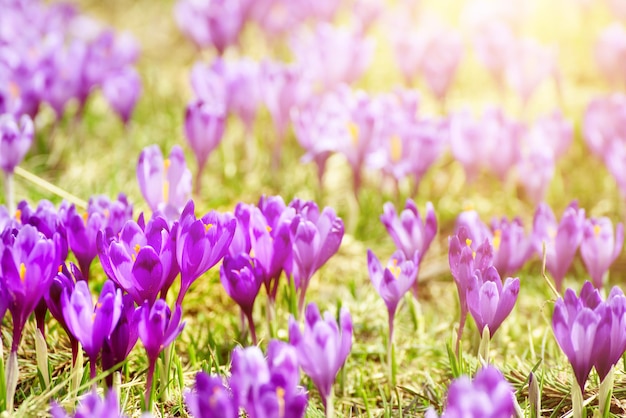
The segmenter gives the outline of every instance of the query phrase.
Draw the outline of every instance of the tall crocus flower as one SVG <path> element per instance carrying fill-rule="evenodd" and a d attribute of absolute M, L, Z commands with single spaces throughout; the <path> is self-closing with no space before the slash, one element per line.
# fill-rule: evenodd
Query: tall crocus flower
<path fill-rule="evenodd" d="M 186 138 L 195 155 L 197 162 L 197 170 L 195 182 L 196 185 L 195 189 L 198 193 L 201 189 L 201 175 L 208 160 L 209 156 L 220 143 L 224 133 L 226 117 L 226 111 L 225 104 L 216 99 L 208 101 L 196 100 L 188 104 L 185 114 L 185 122 L 184 129 Z"/>
<path fill-rule="evenodd" d="M 127 294 L 122 297 L 122 308 L 120 318 L 115 327 L 110 334 L 104 341 L 101 359 L 103 370 L 109 370 L 126 359 L 138 340 L 138 325 L 135 319 L 135 312 L 137 311 L 133 297 Z M 107 376 L 107 383 L 110 388 L 113 384 L 113 375 Z"/>
<path fill-rule="evenodd" d="M 583 237 L 583 230 L 585 218 L 584 209 L 579 209 L 576 202 L 572 202 L 566 209 L 558 225 L 551 208 L 545 203 L 540 204 L 535 213 L 533 223 L 534 246 L 537 253 L 542 257 L 542 246 L 544 241 L 546 245 L 546 267 L 553 276 L 557 290 L 561 289 L 563 280 L 572 262 Z"/>
<path fill-rule="evenodd" d="M 386 304 L 388 312 L 388 317 L 389 335 L 387 347 L 387 357 L 390 382 L 392 385 L 394 380 L 392 359 L 394 320 L 396 311 L 398 304 L 402 298 L 410 288 L 415 288 L 414 284 L 417 279 L 420 253 L 416 251 L 412 258 L 406 258 L 403 252 L 397 251 L 393 254 L 384 270 L 381 265 L 379 260 L 371 250 L 368 250 L 367 256 L 369 276 L 374 287 Z"/>
<path fill-rule="evenodd" d="M 595 343 L 597 350 L 594 360 L 594 366 L 598 374 L 600 381 L 604 381 L 611 371 L 611 368 L 617 364 L 626 350 L 626 333 L 622 332 L 626 324 L 626 298 L 623 292 L 619 287 L 615 286 L 611 290 L 605 304 L 607 308 L 603 313 L 605 318 L 601 325 L 597 331 Z"/>
<path fill-rule="evenodd" d="M 177 305 L 173 314 L 166 302 L 162 299 L 158 299 L 152 306 L 146 302 L 141 307 L 135 314 L 135 320 L 138 324 L 138 334 L 146 350 L 149 364 L 147 373 L 145 399 L 147 411 L 151 410 L 152 400 L 151 395 L 152 391 L 153 379 L 156 362 L 161 352 L 174 341 L 184 328 L 185 322 L 181 323 L 182 309 L 180 305 Z"/>
<path fill-rule="evenodd" d="M 142 91 L 141 84 L 141 79 L 138 72 L 134 68 L 129 66 L 122 69 L 107 76 L 102 85 L 102 91 L 103 95 L 113 110 L 120 118 L 125 125 L 127 125 L 131 117 Z"/>
<path fill-rule="evenodd" d="M 90 378 L 96 378 L 96 361 L 105 340 L 112 332 L 120 318 L 122 307 L 122 295 L 120 289 L 116 289 L 114 283 L 110 281 L 105 282 L 97 303 L 94 305 L 91 292 L 86 281 L 79 281 L 71 292 L 66 288 L 61 297 L 64 319 L 69 330 L 82 345 L 90 361 Z"/>
<path fill-rule="evenodd" d="M 432 203 L 428 202 L 426 206 L 426 214 L 423 221 L 415 203 L 412 199 L 407 199 L 405 206 L 399 217 L 394 206 L 391 202 L 385 203 L 383 207 L 383 213 L 380 218 L 395 244 L 397 249 L 403 252 L 406 259 L 412 259 L 418 253 L 418 264 L 420 263 L 424 255 L 427 251 L 433 239 L 437 232 L 437 220 Z M 414 285 L 413 292 L 414 296 L 417 297 L 417 290 Z"/>
<path fill-rule="evenodd" d="M 612 221 L 604 216 L 600 218 L 589 218 L 585 220 L 583 236 L 580 246 L 582 258 L 589 274 L 596 288 L 600 289 L 605 281 L 610 266 L 619 255 L 622 249 L 624 238 L 623 224 L 619 222 L 614 231 Z"/>
<path fill-rule="evenodd" d="M 256 263 L 255 259 L 245 253 L 241 253 L 233 257 L 225 255 L 220 271 L 220 280 L 227 293 L 240 307 L 247 319 L 252 338 L 253 344 L 257 345 L 257 340 L 254 322 L 252 314 L 254 303 L 263 282 L 263 272 L 260 266 Z"/>
<path fill-rule="evenodd" d="M 192 416 L 196 418 L 210 418 L 219 416 L 225 418 L 239 418 L 238 406 L 229 390 L 225 385 L 222 377 L 207 374 L 201 371 L 196 374 L 194 386 L 192 390 L 186 392 L 185 397 L 185 402 Z"/>
<path fill-rule="evenodd" d="M 466 376 L 462 376 L 454 380 L 449 388 L 445 408 L 441 417 L 490 418 L 510 418 L 515 416 L 516 403 L 514 389 L 497 368 L 488 365 L 477 372 L 473 380 Z M 426 412 L 425 418 L 440 418 L 432 408 Z"/>
<path fill-rule="evenodd" d="M 482 335 L 486 326 L 489 331 L 489 338 L 493 336 L 503 321 L 511 312 L 516 302 L 519 291 L 520 282 L 518 278 L 507 278 L 503 284 L 499 274 L 494 266 L 490 266 L 485 271 L 484 275 L 479 272 L 473 276 L 467 291 L 467 301 L 469 310 L 473 317 Z"/>
<path fill-rule="evenodd" d="M 60 239 L 58 233 L 51 239 L 47 239 L 32 226 L 24 225 L 15 235 L 6 237 L 5 245 L 1 246 L 0 278 L 6 291 L 8 308 L 11 313 L 13 322 L 13 336 L 10 355 L 7 367 L 7 385 L 6 400 L 7 410 L 12 411 L 13 407 L 13 402 L 18 376 L 17 353 L 26 321 L 49 288 L 60 264 Z"/>
<path fill-rule="evenodd" d="M 333 384 L 340 369 L 344 364 L 352 348 L 352 336 L 353 332 L 352 321 L 349 311 L 345 308 L 341 308 L 339 324 L 328 310 L 322 317 L 316 305 L 312 303 L 307 306 L 303 333 L 292 315 L 289 320 L 289 341 L 297 350 L 299 364 L 302 369 L 312 380 L 319 392 L 326 411 L 326 417 L 332 417 L 334 409 L 333 400 Z"/>
<path fill-rule="evenodd" d="M 86 418 L 90 417 L 105 418 L 127 418 L 120 412 L 120 405 L 115 391 L 109 391 L 103 400 L 94 390 L 81 399 L 78 406 L 73 414 L 68 415 L 66 411 L 60 406 L 53 401 L 50 412 L 53 418 Z"/>
<path fill-rule="evenodd" d="M 582 416 L 584 386 L 598 354 L 599 347 L 594 343 L 598 341 L 596 333 L 599 329 L 603 321 L 601 300 L 597 290 L 593 288 L 591 282 L 585 282 L 578 298 L 572 289 L 567 289 L 563 298 L 559 298 L 556 302 L 552 320 L 552 326 L 555 338 L 560 347 L 567 357 L 573 369 L 575 377 L 572 390 L 572 399 L 574 411 L 574 416 Z"/>
<path fill-rule="evenodd" d="M 184 206 L 191 196 L 192 182 L 192 175 L 186 164 L 182 148 L 176 145 L 171 149 L 169 158 L 164 159 L 158 145 L 152 145 L 142 149 L 137 165 L 137 178 L 141 192 L 153 213 L 163 214 L 171 223 L 178 218 Z"/>
<path fill-rule="evenodd" d="M 174 238 L 171 234 L 166 220 L 158 216 L 151 219 L 144 228 L 134 221 L 127 221 L 118 238 L 107 241 L 103 234 L 98 235 L 98 250 L 102 266 L 107 276 L 123 289 L 130 294 L 138 305 L 146 301 L 152 306 L 160 292 L 164 296 L 178 272 L 175 256 L 175 247 Z"/>
<path fill-rule="evenodd" d="M 343 222 L 331 207 L 325 207 L 320 214 L 316 206 L 309 212 L 296 215 L 291 222 L 290 229 L 290 234 L 292 246 L 292 260 L 291 271 L 295 286 L 299 293 L 298 311 L 301 312 L 304 307 L 305 295 L 310 281 L 315 272 L 324 265 L 329 258 L 338 251 L 344 232 L 344 226 Z"/>
<path fill-rule="evenodd" d="M 0 115 L 0 168 L 5 172 L 5 191 L 8 210 L 12 213 L 15 209 L 15 201 L 13 185 L 13 174 L 15 167 L 21 163 L 32 143 L 34 135 L 34 126 L 30 116 L 24 115 L 20 118 L 19 123 L 13 115 L 8 114 Z"/>
<path fill-rule="evenodd" d="M 191 199 L 185 207 L 176 230 L 176 256 L 181 274 L 181 287 L 177 302 L 179 306 L 192 282 L 218 263 L 227 252 L 236 228 L 236 219 L 228 214 L 220 214 L 214 211 L 207 213 L 200 219 L 196 219 L 194 211 L 194 204 Z"/>
<path fill-rule="evenodd" d="M 76 364 L 79 346 L 78 341 L 70 331 L 66 323 L 63 312 L 62 296 L 64 292 L 73 292 L 76 282 L 80 280 L 84 280 L 80 271 L 72 262 L 69 269 L 64 265 L 52 281 L 49 291 L 44 296 L 47 307 L 51 314 L 66 332 L 70 340 L 72 351 L 72 367 Z"/>
<path fill-rule="evenodd" d="M 460 346 L 460 342 L 469 309 L 467 299 L 467 294 L 477 270 L 482 274 L 492 265 L 493 255 L 493 248 L 487 239 L 480 245 L 476 245 L 470 237 L 468 231 L 465 227 L 461 227 L 455 236 L 449 237 L 449 265 L 458 291 L 460 307 L 460 317 L 459 328 L 457 332 L 456 350 L 457 354 Z"/>
<path fill-rule="evenodd" d="M 303 417 L 307 406 L 307 395 L 303 388 L 299 386 L 299 379 L 298 356 L 295 348 L 284 342 L 275 340 L 269 342 L 267 361 L 263 356 L 261 350 L 255 346 L 243 349 L 238 347 L 233 351 L 230 384 L 235 399 L 238 405 L 244 409 L 250 418 L 269 418 L 279 416 L 298 418 Z"/>

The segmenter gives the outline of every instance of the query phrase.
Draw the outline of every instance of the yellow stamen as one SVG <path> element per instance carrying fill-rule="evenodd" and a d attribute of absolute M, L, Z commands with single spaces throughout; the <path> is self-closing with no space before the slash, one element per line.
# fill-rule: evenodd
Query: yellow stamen
<path fill-rule="evenodd" d="M 358 143 L 359 139 L 359 126 L 353 122 L 349 122 L 348 125 L 348 130 L 350 134 L 352 141 L 352 142 L 355 146 Z"/>
<path fill-rule="evenodd" d="M 89 216 L 87 212 L 83 212 L 82 217 L 85 223 L 88 221 L 88 216 Z"/>
<path fill-rule="evenodd" d="M 285 389 L 280 386 L 276 388 L 276 392 L 279 409 L 278 414 L 279 417 L 284 417 L 285 413 Z"/>
<path fill-rule="evenodd" d="M 601 229 L 600 225 L 595 224 L 593 230 L 595 238 L 596 237 L 598 237 L 600 235 Z"/>
<path fill-rule="evenodd" d="M 136 244 L 134 247 L 134 250 L 136 254 L 138 254 L 141 248 L 140 244 Z"/>
<path fill-rule="evenodd" d="M 21 222 L 21 215 L 22 213 L 20 209 L 17 209 L 15 212 L 15 218 L 16 220 Z"/>
<path fill-rule="evenodd" d="M 501 237 L 502 231 L 499 229 L 494 230 L 493 246 L 496 251 L 500 249 L 499 248 L 501 243 Z"/>
<path fill-rule="evenodd" d="M 399 266 L 398 265 L 397 259 L 393 259 L 392 261 L 392 265 L 388 267 L 389 270 L 396 279 L 397 279 L 401 272 L 401 267 Z"/>
<path fill-rule="evenodd" d="M 468 247 L 471 246 L 472 242 L 473 241 L 469 238 L 466 238 L 466 244 Z"/>
<path fill-rule="evenodd" d="M 171 164 L 171 163 L 170 159 L 164 159 L 164 170 L 166 171 L 170 168 Z"/>
<path fill-rule="evenodd" d="M 58 268 L 58 273 L 61 273 L 62 271 L 62 269 L 63 265 L 59 265 Z"/>
<path fill-rule="evenodd" d="M 250 252 L 250 256 L 251 258 L 255 258 L 255 252 L 253 248 L 251 248 Z"/>
<path fill-rule="evenodd" d="M 8 87 L 9 95 L 14 99 L 18 99 L 21 95 L 21 90 L 18 84 L 14 82 L 9 82 Z"/>
<path fill-rule="evenodd" d="M 266 228 L 267 232 L 271 232 L 272 230 L 271 226 L 267 225 L 269 226 L 266 226 Z"/>
<path fill-rule="evenodd" d="M 203 227 L 205 227 L 205 232 L 208 232 L 213 226 L 214 225 L 210 223 L 208 224 L 207 224 Z"/>
<path fill-rule="evenodd" d="M 402 156 L 402 142 L 398 135 L 395 135 L 391 137 L 391 158 L 392 162 L 396 162 L 400 160 Z"/>
<path fill-rule="evenodd" d="M 20 265 L 19 272 L 20 279 L 23 283 L 25 280 L 26 268 L 24 263 L 21 263 Z"/>

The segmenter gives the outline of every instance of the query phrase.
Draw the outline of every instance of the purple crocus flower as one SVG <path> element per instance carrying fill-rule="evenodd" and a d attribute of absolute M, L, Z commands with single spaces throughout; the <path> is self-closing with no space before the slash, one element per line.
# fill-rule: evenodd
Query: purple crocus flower
<path fill-rule="evenodd" d="M 142 91 L 141 84 L 141 79 L 137 71 L 132 67 L 128 67 L 107 76 L 102 85 L 102 91 L 103 95 L 111 107 L 118 115 L 124 124 L 127 125 Z"/>
<path fill-rule="evenodd" d="M 449 238 L 449 265 L 458 291 L 460 307 L 460 319 L 459 328 L 457 333 L 456 352 L 458 352 L 466 318 L 469 311 L 467 296 L 468 290 L 472 284 L 473 278 L 477 271 L 483 275 L 492 264 L 493 256 L 493 248 L 487 239 L 479 246 L 473 245 L 473 240 L 469 237 L 468 230 L 464 227 L 460 227 L 457 234 Z"/>
<path fill-rule="evenodd" d="M 586 109 L 583 122 L 583 131 L 586 144 L 592 153 L 598 157 L 604 160 L 610 151 L 611 145 L 614 141 L 620 142 L 626 139 L 626 123 L 623 122 L 626 115 L 626 96 L 620 93 L 615 93 L 607 97 L 596 98 L 589 103 Z"/>
<path fill-rule="evenodd" d="M 563 280 L 572 262 L 583 237 L 583 232 L 585 217 L 584 209 L 579 209 L 576 202 L 572 202 L 566 209 L 559 224 L 557 224 L 556 219 L 550 207 L 544 203 L 540 204 L 535 213 L 533 223 L 534 246 L 537 253 L 542 257 L 542 243 L 546 242 L 546 267 L 553 276 L 557 290 L 561 289 Z"/>
<path fill-rule="evenodd" d="M 221 0 L 206 2 L 201 2 L 190 0 L 179 0 L 174 7 L 174 14 L 178 25 L 185 35 L 193 41 L 199 49 L 213 46 L 221 56 L 228 46 L 237 44 L 240 33 L 245 22 L 245 0 Z"/>
<path fill-rule="evenodd" d="M 525 233 L 521 219 L 515 218 L 509 221 L 505 216 L 500 219 L 493 219 L 490 226 L 492 235 L 491 241 L 493 246 L 494 252 L 493 265 L 501 276 L 507 276 L 515 273 L 520 270 L 533 253 L 532 241 Z"/>
<path fill-rule="evenodd" d="M 31 225 L 24 225 L 13 237 L 7 238 L 11 242 L 1 247 L 0 279 L 3 283 L 8 299 L 8 308 L 12 314 L 13 324 L 13 337 L 11 352 L 16 353 L 20 343 L 24 327 L 28 318 L 43 297 L 47 293 L 61 263 L 60 256 L 60 239 L 58 234 L 54 235 L 52 239 L 47 239 Z"/>
<path fill-rule="evenodd" d="M 291 39 L 291 48 L 297 63 L 310 78 L 324 89 L 331 89 L 340 84 L 352 84 L 364 73 L 372 59 L 374 48 L 372 41 L 365 38 L 362 34 L 346 28 L 339 28 L 327 23 L 320 23 L 311 31 L 301 31 Z"/>
<path fill-rule="evenodd" d="M 290 268 L 296 289 L 300 292 L 299 305 L 299 313 L 303 310 L 306 291 L 313 274 L 323 266 L 330 257 L 336 253 L 339 248 L 344 232 L 343 222 L 330 207 L 325 207 L 320 215 L 316 205 L 310 205 L 312 210 L 296 215 L 291 222 L 290 229 L 290 234 L 292 246 L 292 264 Z"/>
<path fill-rule="evenodd" d="M 580 246 L 581 254 L 582 258 L 595 287 L 601 289 L 604 282 L 610 266 L 619 255 L 622 249 L 624 238 L 623 223 L 618 223 L 614 233 L 612 221 L 604 216 L 599 218 L 589 218 L 585 220 L 583 236 Z"/>
<path fill-rule="evenodd" d="M 138 305 L 146 301 L 152 305 L 161 291 L 163 298 L 178 272 L 175 256 L 175 248 L 174 237 L 170 233 L 167 221 L 163 218 L 158 216 L 151 219 L 144 228 L 133 221 L 128 221 L 123 228 L 119 237 L 107 242 L 102 233 L 98 237 L 98 250 L 102 266 L 107 276 L 123 289 L 130 294 Z"/>
<path fill-rule="evenodd" d="M 185 393 L 185 402 L 192 416 L 196 418 L 211 418 L 215 417 L 232 418 L 239 418 L 238 406 L 229 390 L 224 384 L 222 377 L 213 375 L 209 375 L 201 371 L 196 374 L 194 386 L 192 390 Z"/>
<path fill-rule="evenodd" d="M 224 133 L 226 117 L 226 111 L 225 104 L 217 100 L 206 101 L 200 100 L 196 100 L 189 103 L 186 109 L 184 130 L 186 138 L 195 155 L 197 162 L 196 187 L 196 193 L 200 190 L 200 184 L 201 175 L 209 157 L 209 156 L 220 143 Z"/>
<path fill-rule="evenodd" d="M 61 270 L 54 278 L 50 286 L 49 292 L 44 295 L 46 305 L 51 314 L 66 332 L 70 341 L 72 352 L 72 365 L 75 366 L 78 354 L 79 346 L 78 341 L 69 329 L 66 323 L 63 312 L 64 306 L 62 302 L 62 295 L 66 292 L 73 292 L 76 282 L 84 279 L 79 269 L 71 262 L 69 269 L 64 264 Z"/>
<path fill-rule="evenodd" d="M 339 324 L 328 310 L 322 317 L 317 306 L 313 302 L 306 307 L 304 329 L 303 333 L 292 315 L 289 320 L 289 341 L 297 350 L 299 364 L 302 369 L 311 379 L 319 391 L 324 406 L 327 411 L 332 410 L 333 406 L 332 402 L 333 384 L 340 369 L 344 364 L 351 350 L 353 329 L 351 316 L 347 308 L 342 308 L 340 313 Z"/>
<path fill-rule="evenodd" d="M 107 222 L 107 235 L 116 235 L 121 232 L 122 228 L 127 221 L 133 219 L 133 206 L 129 202 L 124 194 L 120 193 L 118 196 L 117 200 L 110 200 L 107 196 L 101 195 L 91 197 L 88 202 L 87 213 L 90 214 L 97 212 L 103 214 Z"/>
<path fill-rule="evenodd" d="M 626 349 L 626 333 L 622 332 L 626 324 L 626 298 L 620 288 L 616 286 L 611 289 L 611 291 L 605 303 L 606 308 L 603 312 L 604 316 L 603 320 L 596 333 L 596 339 L 594 344 L 597 350 L 594 357 L 594 366 L 602 383 L 611 370 L 621 359 Z"/>
<path fill-rule="evenodd" d="M 578 298 L 572 289 L 566 289 L 564 297 L 557 299 L 552 319 L 552 327 L 556 341 L 564 352 L 573 368 L 578 387 L 583 391 L 589 374 L 598 355 L 599 346 L 594 342 L 598 341 L 596 334 L 603 320 L 601 309 L 597 309 L 602 303 L 598 292 L 590 282 L 585 282 Z"/>
<path fill-rule="evenodd" d="M 122 308 L 120 318 L 117 324 L 111 333 L 104 341 L 101 358 L 103 370 L 109 370 L 126 359 L 138 340 L 138 326 L 134 316 L 136 311 L 134 299 L 131 295 L 126 294 L 122 298 Z M 108 387 L 111 388 L 113 384 L 113 375 L 108 375 L 106 379 Z"/>
<path fill-rule="evenodd" d="M 89 279 L 90 267 L 94 258 L 97 256 L 97 251 L 96 240 L 98 233 L 105 230 L 108 223 L 104 215 L 100 212 L 95 211 L 89 212 L 79 213 L 75 205 L 63 202 L 59 210 L 60 217 L 67 231 L 69 246 L 76 258 L 83 277 L 87 280 Z"/>
<path fill-rule="evenodd" d="M 624 58 L 626 58 L 626 31 L 620 23 L 615 22 L 602 30 L 595 45 L 595 60 L 600 71 L 605 78 L 613 88 L 617 89 L 625 84 L 626 78 L 624 75 L 626 68 L 624 65 Z"/>
<path fill-rule="evenodd" d="M 383 214 L 380 219 L 393 240 L 397 249 L 401 251 L 404 255 L 405 259 L 410 260 L 417 254 L 417 264 L 419 265 L 424 255 L 427 251 L 437 231 L 437 220 L 432 203 L 428 202 L 426 206 L 426 213 L 424 221 L 421 218 L 415 202 L 411 199 L 407 199 L 404 210 L 398 216 L 394 205 L 390 202 L 385 203 L 383 207 Z M 413 294 L 417 298 L 417 287 L 413 285 Z"/>
<path fill-rule="evenodd" d="M 230 384 L 235 399 L 238 405 L 242 407 L 250 418 L 269 418 L 279 416 L 298 418 L 303 417 L 307 406 L 307 395 L 303 388 L 298 385 L 300 379 L 298 365 L 298 356 L 295 348 L 284 342 L 276 340 L 271 340 L 268 347 L 268 359 L 266 360 L 258 347 L 254 346 L 243 349 L 238 347 L 233 349 Z"/>
<path fill-rule="evenodd" d="M 200 219 L 196 219 L 194 212 L 194 204 L 191 199 L 185 207 L 176 230 L 176 256 L 181 274 L 181 287 L 177 301 L 177 305 L 181 304 L 184 297 L 192 282 L 218 263 L 224 257 L 233 238 L 237 222 L 231 214 L 220 214 L 214 211 L 209 212 Z"/>
<path fill-rule="evenodd" d="M 94 390 L 80 400 L 79 404 L 73 414 L 68 415 L 66 411 L 60 406 L 53 401 L 50 412 L 53 418 L 127 418 L 120 412 L 120 405 L 115 391 L 111 390 L 107 394 L 103 400 Z"/>
<path fill-rule="evenodd" d="M 62 262 L 66 259 L 68 254 L 68 240 L 66 228 L 64 227 L 61 212 L 57 210 L 54 204 L 47 200 L 40 200 L 34 209 L 29 205 L 27 201 L 22 201 L 18 203 L 15 218 L 23 225 L 29 224 L 37 228 L 37 230 L 47 238 L 52 239 L 56 233 L 59 235 L 61 248 L 59 254 Z"/>
<path fill-rule="evenodd" d="M 34 134 L 34 126 L 30 117 L 26 115 L 21 116 L 19 121 L 12 115 L 8 114 L 0 115 L 0 168 L 7 174 L 12 174 L 16 166 L 20 164 L 28 151 L 32 143 Z"/>
<path fill-rule="evenodd" d="M 165 160 L 157 144 L 142 149 L 136 168 L 137 178 L 141 192 L 153 213 L 158 213 L 163 215 L 171 222 L 178 219 L 184 206 L 191 196 L 192 182 L 192 175 L 186 165 L 183 149 L 176 145 L 171 149 L 169 157 Z"/>
<path fill-rule="evenodd" d="M 182 311 L 180 304 L 176 305 L 173 315 L 166 301 L 162 299 L 158 299 L 152 306 L 146 301 L 136 312 L 134 322 L 138 322 L 138 334 L 146 350 L 149 363 L 147 374 L 145 398 L 146 402 L 146 409 L 150 411 L 151 403 L 151 396 L 154 372 L 157 360 L 160 353 L 175 340 L 182 331 L 184 327 L 185 323 L 181 323 Z"/>
<path fill-rule="evenodd" d="M 467 290 L 467 302 L 469 310 L 476 323 L 477 327 L 482 335 L 485 327 L 488 327 L 491 339 L 503 321 L 511 312 L 516 302 L 519 291 L 520 282 L 518 278 L 507 278 L 503 284 L 499 274 L 494 266 L 491 266 L 486 269 L 484 275 L 479 272 L 473 276 Z"/>
<path fill-rule="evenodd" d="M 498 369 L 493 366 L 487 365 L 478 371 L 472 381 L 466 376 L 462 376 L 454 380 L 449 387 L 445 409 L 442 414 L 441 418 L 455 418 L 459 417 L 470 418 L 510 418 L 515 416 L 515 398 L 514 389 Z M 432 408 L 426 412 L 425 418 L 440 418 Z"/>
<path fill-rule="evenodd" d="M 419 253 L 415 252 L 413 258 L 406 258 L 403 252 L 397 251 L 393 254 L 384 270 L 375 254 L 369 249 L 367 255 L 368 267 L 370 279 L 376 290 L 384 301 L 387 306 L 389 317 L 390 333 L 392 336 L 393 330 L 393 319 L 399 302 L 404 295 L 413 285 L 417 278 L 419 261 Z"/>
<path fill-rule="evenodd" d="M 103 287 L 97 303 L 94 305 L 91 292 L 86 281 L 78 281 L 71 293 L 67 287 L 60 298 L 63 308 L 63 315 L 68 329 L 81 344 L 90 360 L 90 378 L 96 378 L 96 361 L 104 342 L 110 335 L 119 320 L 122 309 L 122 297 L 121 290 L 115 288 L 113 281 L 106 281 Z"/>
<path fill-rule="evenodd" d="M 253 344 L 257 345 L 257 338 L 252 314 L 254 303 L 263 282 L 263 271 L 254 258 L 245 253 L 241 253 L 233 257 L 226 255 L 223 260 L 223 263 L 220 269 L 220 280 L 227 293 L 240 307 L 247 319 L 250 328 Z"/>
<path fill-rule="evenodd" d="M 261 196 L 258 203 L 258 207 L 265 221 L 264 223 L 258 216 L 254 216 L 251 223 L 252 232 L 251 237 L 251 245 L 254 250 L 257 259 L 264 271 L 264 283 L 271 303 L 275 302 L 278 286 L 278 282 L 283 270 L 283 266 L 291 253 L 290 225 L 293 215 L 293 211 L 287 209 L 281 196 Z M 265 247 L 272 248 L 265 251 L 260 251 Z"/>

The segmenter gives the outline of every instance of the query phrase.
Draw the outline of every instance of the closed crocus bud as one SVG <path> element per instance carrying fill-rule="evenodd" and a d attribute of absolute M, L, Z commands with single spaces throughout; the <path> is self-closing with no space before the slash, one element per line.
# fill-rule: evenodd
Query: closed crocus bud
<path fill-rule="evenodd" d="M 209 375 L 204 372 L 198 372 L 195 378 L 195 382 L 193 388 L 185 393 L 185 402 L 192 416 L 196 418 L 211 418 L 215 417 L 232 418 L 239 418 L 238 407 L 232 395 L 220 376 Z"/>
<path fill-rule="evenodd" d="M 426 211 L 425 218 L 422 220 L 415 202 L 411 199 L 407 199 L 405 206 L 399 217 L 394 206 L 391 202 L 385 203 L 383 207 L 383 213 L 380 218 L 395 244 L 397 249 L 403 252 L 405 258 L 412 259 L 417 252 L 419 252 L 419 262 L 423 258 L 437 232 L 437 220 L 433 205 L 429 201 L 426 205 Z"/>
<path fill-rule="evenodd" d="M 96 378 L 96 361 L 105 339 L 110 335 L 119 320 L 122 310 L 122 297 L 120 289 L 116 289 L 113 282 L 107 281 L 103 287 L 97 303 L 94 305 L 91 293 L 86 281 L 78 281 L 73 290 L 66 289 L 61 297 L 64 319 L 69 330 L 82 345 L 90 360 L 90 378 Z"/>
<path fill-rule="evenodd" d="M 210 154 L 220 143 L 224 134 L 226 115 L 226 111 L 225 104 L 216 100 L 210 101 L 195 100 L 188 104 L 185 115 L 185 122 L 184 129 L 186 138 L 196 157 L 198 168 L 198 172 L 196 182 L 196 186 L 198 191 L 198 181 Z"/>
<path fill-rule="evenodd" d="M 582 392 L 598 352 L 599 348 L 596 337 L 596 333 L 602 321 L 603 306 L 599 295 L 590 282 L 585 283 L 578 298 L 572 289 L 566 289 L 564 296 L 556 301 L 555 308 L 552 319 L 552 326 L 555 338 L 560 347 L 567 357 L 573 369 L 577 384 Z M 601 303 L 589 303 L 590 297 L 595 294 L 593 300 Z"/>
<path fill-rule="evenodd" d="M 142 92 L 141 79 L 135 68 L 128 67 L 107 76 L 102 85 L 102 91 L 105 98 L 112 108 L 118 115 L 124 124 L 128 124 L 136 104 Z"/>
<path fill-rule="evenodd" d="M 469 310 L 476 323 L 477 327 L 482 334 L 485 327 L 487 327 L 492 338 L 503 321 L 511 312 L 516 302 L 519 292 L 519 287 L 520 283 L 518 278 L 507 278 L 503 284 L 501 279 L 495 267 L 491 266 L 482 274 L 479 272 L 473 276 L 471 281 L 467 290 L 467 301 Z"/>
<path fill-rule="evenodd" d="M 520 270 L 533 253 L 532 241 L 525 233 L 523 224 L 519 218 L 515 218 L 510 221 L 505 217 L 498 219 L 494 219 L 491 223 L 492 239 L 491 239 L 494 251 L 493 265 L 501 276 L 505 276 L 513 274 Z"/>
<path fill-rule="evenodd" d="M 619 222 L 614 231 L 612 221 L 604 216 L 600 218 L 589 218 L 585 220 L 583 236 L 580 246 L 582 258 L 595 287 L 601 289 L 610 266 L 619 255 L 622 249 L 624 238 L 623 224 Z"/>
<path fill-rule="evenodd" d="M 322 318 L 316 305 L 312 303 L 306 307 L 304 330 L 303 332 L 293 317 L 289 318 L 289 343 L 296 348 L 300 365 L 305 374 L 309 376 L 317 388 L 327 411 L 332 411 L 333 406 L 332 402 L 333 384 L 340 369 L 344 364 L 352 348 L 352 336 L 353 332 L 352 321 L 349 311 L 345 308 L 341 308 L 339 325 L 330 312 L 326 312 Z M 325 364 L 327 367 L 320 368 L 318 364 Z"/>
<path fill-rule="evenodd" d="M 368 250 L 367 255 L 368 267 L 370 279 L 374 287 L 386 304 L 390 318 L 390 323 L 393 322 L 393 318 L 399 302 L 405 294 L 414 284 L 417 278 L 419 253 L 415 253 L 413 259 L 406 259 L 403 252 L 399 251 L 393 254 L 384 270 L 381 265 L 379 260 L 371 250 Z"/>
<path fill-rule="evenodd" d="M 104 341 L 101 358 L 103 370 L 110 370 L 119 363 L 123 362 L 134 347 L 138 338 L 138 323 L 134 320 L 136 311 L 134 299 L 131 295 L 125 294 L 122 299 L 122 311 L 119 321 L 111 333 Z M 106 378 L 107 384 L 111 389 L 113 382 L 113 376 L 110 375 Z"/>
<path fill-rule="evenodd" d="M 626 125 L 625 121 L 626 115 L 626 96 L 620 93 L 615 93 L 607 97 L 594 98 L 587 106 L 584 117 L 583 130 L 585 141 L 591 152 L 598 157 L 604 160 L 610 150 L 611 145 L 616 138 L 622 138 L 626 137 Z"/>
<path fill-rule="evenodd" d="M 142 149 L 137 165 L 137 178 L 141 192 L 153 213 L 162 214 L 170 223 L 178 219 L 186 203 L 191 196 L 192 182 L 192 175 L 186 164 L 183 150 L 177 145 L 171 148 L 169 157 L 165 160 L 157 144 Z"/>
<path fill-rule="evenodd" d="M 236 256 L 232 257 L 228 255 L 224 257 L 222 265 L 220 269 L 220 280 L 226 292 L 241 308 L 248 321 L 252 336 L 253 344 L 257 344 L 255 328 L 252 314 L 254 303 L 263 282 L 263 273 L 262 269 L 255 260 L 245 253 L 241 253 Z"/>
<path fill-rule="evenodd" d="M 603 319 L 596 333 L 595 345 L 597 350 L 594 359 L 594 366 L 602 383 L 610 373 L 612 369 L 621 359 L 626 349 L 626 335 L 623 331 L 626 324 L 626 298 L 620 288 L 616 286 L 612 288 L 605 303 L 605 309 L 599 309 L 595 307 L 596 311 L 602 313 Z"/>
<path fill-rule="evenodd" d="M 34 126 L 30 116 L 24 115 L 18 120 L 12 115 L 8 114 L 0 115 L 0 167 L 6 174 L 12 174 L 16 166 L 21 163 L 32 143 L 34 135 Z"/>
<path fill-rule="evenodd" d="M 546 246 L 546 267 L 553 277 L 558 291 L 561 289 L 563 280 L 572 262 L 583 237 L 583 230 L 585 219 L 584 209 L 579 209 L 576 202 L 572 202 L 566 209 L 558 225 L 551 208 L 544 203 L 540 204 L 535 213 L 533 223 L 533 239 L 535 250 L 542 258 L 542 248 L 544 241 Z"/>

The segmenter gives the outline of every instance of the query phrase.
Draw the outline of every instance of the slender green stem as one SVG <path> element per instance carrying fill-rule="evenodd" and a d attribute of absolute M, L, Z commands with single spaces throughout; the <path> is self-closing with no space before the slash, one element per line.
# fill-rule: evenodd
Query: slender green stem
<path fill-rule="evenodd" d="M 393 346 L 394 324 L 394 313 L 390 311 L 389 313 L 388 322 L 389 332 L 387 344 L 387 356 L 388 374 L 388 378 L 391 389 L 395 386 L 395 369 L 393 351 Z"/>
<path fill-rule="evenodd" d="M 9 356 L 7 364 L 6 375 L 6 410 L 12 413 L 14 408 L 14 399 L 19 373 L 17 354 L 17 351 L 12 350 Z"/>

